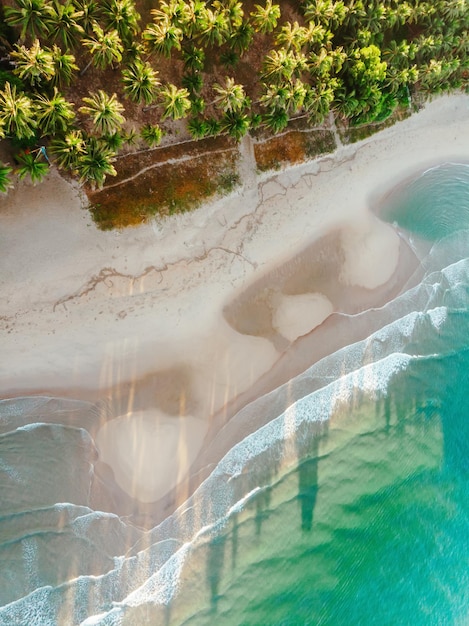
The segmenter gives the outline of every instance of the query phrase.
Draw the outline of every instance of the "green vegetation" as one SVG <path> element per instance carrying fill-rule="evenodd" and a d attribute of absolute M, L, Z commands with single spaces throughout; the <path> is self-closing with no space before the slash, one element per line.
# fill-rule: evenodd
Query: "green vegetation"
<path fill-rule="evenodd" d="M 118 152 L 155 148 L 163 140 L 170 144 L 172 127 L 177 120 L 179 131 L 198 140 L 224 133 L 238 141 L 251 129 L 272 135 L 284 131 L 294 119 L 305 117 L 311 129 L 320 126 L 332 111 L 344 137 L 354 135 L 350 129 L 387 120 L 400 105 L 406 107 L 416 95 L 468 88 L 469 10 L 466 0 L 285 0 L 280 4 L 267 0 L 258 3 L 225 0 L 0 0 L 0 137 L 10 141 L 20 177 L 28 175 L 35 183 L 44 177 L 50 161 L 88 185 L 100 187 L 119 170 L 116 159 Z M 0 193 L 11 187 L 12 167 L 0 164 Z"/>

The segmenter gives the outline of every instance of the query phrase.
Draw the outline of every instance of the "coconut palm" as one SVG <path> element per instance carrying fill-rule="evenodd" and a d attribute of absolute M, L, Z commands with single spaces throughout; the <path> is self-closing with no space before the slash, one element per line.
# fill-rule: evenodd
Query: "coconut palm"
<path fill-rule="evenodd" d="M 203 86 L 203 80 L 202 75 L 198 72 L 190 72 L 183 75 L 182 80 L 182 86 L 189 91 L 191 96 L 200 93 Z"/>
<path fill-rule="evenodd" d="M 132 0 L 106 0 L 102 5 L 102 17 L 107 30 L 115 30 L 118 32 L 120 39 L 128 45 L 137 34 L 139 30 L 139 24 L 140 16 L 136 9 Z"/>
<path fill-rule="evenodd" d="M 245 114 L 229 110 L 225 114 L 221 122 L 221 130 L 226 132 L 238 141 L 248 132 L 250 123 L 249 117 Z"/>
<path fill-rule="evenodd" d="M 122 71 L 122 79 L 124 86 L 124 92 L 133 102 L 149 104 L 153 101 L 156 95 L 157 88 L 160 84 L 158 77 L 158 72 L 152 68 L 150 64 L 139 59 Z"/>
<path fill-rule="evenodd" d="M 190 19 L 190 7 L 182 0 L 170 0 L 167 2 L 164 0 L 160 0 L 158 9 L 151 9 L 151 13 L 156 24 L 161 21 L 165 22 L 167 21 L 173 25 L 182 28 L 185 23 Z"/>
<path fill-rule="evenodd" d="M 75 58 L 73 54 L 69 54 L 61 50 L 55 43 L 50 51 L 52 56 L 52 60 L 54 71 L 51 81 L 51 85 L 56 86 L 66 86 L 70 85 L 72 79 L 73 73 L 79 69 L 75 62 Z"/>
<path fill-rule="evenodd" d="M 197 117 L 194 117 L 189 120 L 188 125 L 188 130 L 192 137 L 192 138 L 197 140 L 206 137 L 210 133 L 210 129 L 206 121 Z"/>
<path fill-rule="evenodd" d="M 160 19 L 157 23 L 149 24 L 142 34 L 142 38 L 146 49 L 151 53 L 161 54 L 170 58 L 173 49 L 180 50 L 183 33 L 182 29 L 171 23 L 170 18 Z"/>
<path fill-rule="evenodd" d="M 330 43 L 334 36 L 334 34 L 328 29 L 325 26 L 311 22 L 308 26 L 307 39 L 310 48 L 314 48 L 318 46 L 330 46 Z"/>
<path fill-rule="evenodd" d="M 190 113 L 192 116 L 196 116 L 204 112 L 206 105 L 205 100 L 199 96 L 194 96 L 192 93 L 190 97 L 191 103 Z"/>
<path fill-rule="evenodd" d="M 37 183 L 42 181 L 49 171 L 49 165 L 46 163 L 38 159 L 37 154 L 36 156 L 31 153 L 22 153 L 16 156 L 16 160 L 19 166 L 16 171 L 20 179 L 24 179 L 28 175 L 35 186 L 36 182 Z"/>
<path fill-rule="evenodd" d="M 296 112 L 300 110 L 303 106 L 308 94 L 309 86 L 305 85 L 301 80 L 297 79 L 291 84 L 286 101 L 287 110 L 292 112 Z"/>
<path fill-rule="evenodd" d="M 119 132 L 113 132 L 115 133 L 102 135 L 99 139 L 116 154 L 121 150 L 125 142 L 125 138 L 123 134 Z"/>
<path fill-rule="evenodd" d="M 263 117 L 263 122 L 269 129 L 275 133 L 278 133 L 285 129 L 289 121 L 289 117 L 287 111 L 283 108 L 279 107 L 275 107 L 267 112 Z"/>
<path fill-rule="evenodd" d="M 193 45 L 191 45 L 187 49 L 182 50 L 182 56 L 184 64 L 184 69 L 192 71 L 201 71 L 204 69 L 205 57 L 205 51 L 201 48 L 196 47 Z"/>
<path fill-rule="evenodd" d="M 348 10 L 343 1 L 341 0 L 333 1 L 335 0 L 309 0 L 306 4 L 304 12 L 305 19 L 309 22 L 317 23 L 331 27 L 336 28 L 344 22 L 347 16 Z"/>
<path fill-rule="evenodd" d="M 190 1 L 185 3 L 185 10 L 184 20 L 181 24 L 184 34 L 187 38 L 191 39 L 201 32 L 206 8 L 204 0 L 188 0 Z"/>
<path fill-rule="evenodd" d="M 307 60 L 304 54 L 300 53 L 295 53 L 290 50 L 286 50 L 282 48 L 277 50 L 275 49 L 264 57 L 262 71 L 262 78 L 267 79 L 271 79 L 280 81 L 289 80 L 298 75 L 307 68 Z"/>
<path fill-rule="evenodd" d="M 79 111 L 84 114 L 90 117 L 93 123 L 95 130 L 100 134 L 111 134 L 120 130 L 126 118 L 122 115 L 124 109 L 123 105 L 119 102 L 115 93 L 110 95 L 102 90 L 98 90 L 98 92 L 91 94 L 90 97 L 85 97 L 82 99 L 86 106 L 80 107 Z"/>
<path fill-rule="evenodd" d="M 280 108 L 286 108 L 286 104 L 290 87 L 290 82 L 278 84 L 262 84 L 263 92 L 259 100 L 260 103 L 267 108 L 271 109 Z"/>
<path fill-rule="evenodd" d="M 257 32 L 266 33 L 272 32 L 276 27 L 281 13 L 280 6 L 276 4 L 272 4 L 272 0 L 266 0 L 266 3 L 264 7 L 257 4 L 255 6 L 255 11 L 251 12 L 250 16 L 252 25 Z"/>
<path fill-rule="evenodd" d="M 36 129 L 35 108 L 31 99 L 23 92 L 17 93 L 16 86 L 6 81 L 4 88 L 0 93 L 0 126 L 4 134 L 22 139 L 27 139 L 35 136 Z"/>
<path fill-rule="evenodd" d="M 288 49 L 300 50 L 309 40 L 310 31 L 305 26 L 300 26 L 296 20 L 293 24 L 289 22 L 283 25 L 275 40 L 276 45 L 283 48 Z"/>
<path fill-rule="evenodd" d="M 468 9 L 466 0 L 445 0 L 445 2 L 442 2 L 442 6 L 441 11 L 445 19 L 446 19 L 451 23 L 457 22 L 458 20 L 462 19 L 467 21 L 467 11 Z"/>
<path fill-rule="evenodd" d="M 46 26 L 45 19 L 48 13 L 47 8 L 49 4 L 48 0 L 16 0 L 17 7 L 5 6 L 4 9 L 5 19 L 8 25 L 21 27 L 20 38 L 23 41 L 27 35 L 32 38 L 44 35 L 46 31 Z"/>
<path fill-rule="evenodd" d="M 206 9 L 202 19 L 202 28 L 199 35 L 199 39 L 204 45 L 211 46 L 220 46 L 228 40 L 230 36 L 230 27 L 228 19 L 224 11 L 213 11 L 210 9 Z"/>
<path fill-rule="evenodd" d="M 250 46 L 252 42 L 254 35 L 254 28 L 247 20 L 243 20 L 239 26 L 234 30 L 232 32 L 228 43 L 230 47 L 237 52 L 242 55 Z"/>
<path fill-rule="evenodd" d="M 409 67 L 409 62 L 414 59 L 417 51 L 417 47 L 415 43 L 411 42 L 411 43 L 404 39 L 399 42 L 392 40 L 384 47 L 382 55 L 388 66 L 393 66 L 397 68 L 404 68 Z"/>
<path fill-rule="evenodd" d="M 218 96 L 214 101 L 218 108 L 225 112 L 238 112 L 242 110 L 246 102 L 246 96 L 244 88 L 241 84 L 236 84 L 234 78 L 226 77 L 224 85 L 217 83 L 213 84 L 213 89 Z"/>
<path fill-rule="evenodd" d="M 83 153 L 79 155 L 77 163 L 77 168 L 81 183 L 89 183 L 94 187 L 97 185 L 101 189 L 107 176 L 115 176 L 117 173 L 113 164 L 115 160 L 115 152 L 102 141 L 94 137 L 89 137 L 85 142 Z"/>
<path fill-rule="evenodd" d="M 42 47 L 38 39 L 36 39 L 30 49 L 23 45 L 15 45 L 15 49 L 10 56 L 15 62 L 14 73 L 34 87 L 52 80 L 55 72 L 53 58 L 51 52 L 47 49 Z"/>
<path fill-rule="evenodd" d="M 140 134 L 141 138 L 145 141 L 147 145 L 151 148 L 155 147 L 159 145 L 163 136 L 163 132 L 160 126 L 156 124 L 147 124 L 142 127 Z"/>
<path fill-rule="evenodd" d="M 416 83 L 419 77 L 419 72 L 416 65 L 400 69 L 394 66 L 388 67 L 386 84 L 392 93 L 396 93 L 404 86 L 408 86 Z"/>
<path fill-rule="evenodd" d="M 47 30 L 47 36 L 53 42 L 60 40 L 64 50 L 69 51 L 76 47 L 85 33 L 84 29 L 79 22 L 83 15 L 83 11 L 77 10 L 71 0 L 66 0 L 62 2 L 58 0 L 54 0 L 48 7 L 47 15 L 45 22 Z"/>
<path fill-rule="evenodd" d="M 101 15 L 101 3 L 94 0 L 71 0 L 74 6 L 81 14 L 79 22 L 87 34 L 92 33 L 92 25 L 98 21 Z"/>
<path fill-rule="evenodd" d="M 323 83 L 309 89 L 306 94 L 303 105 L 309 116 L 310 122 L 316 124 L 321 124 L 329 112 L 335 97 L 335 91 L 338 87 L 338 82 L 334 80 L 327 83 Z"/>
<path fill-rule="evenodd" d="M 60 132 L 63 133 L 67 131 L 75 118 L 75 113 L 73 109 L 73 104 L 67 101 L 55 86 L 52 96 L 38 94 L 34 100 L 36 111 L 37 123 L 43 135 L 54 135 Z"/>
<path fill-rule="evenodd" d="M 213 0 L 212 7 L 217 11 L 224 14 L 227 20 L 230 32 L 237 30 L 242 23 L 244 15 L 243 4 L 238 0 Z"/>
<path fill-rule="evenodd" d="M 190 95 L 188 90 L 184 88 L 178 88 L 173 84 L 166 84 L 160 91 L 160 96 L 164 109 L 162 119 L 170 117 L 175 120 L 185 117 L 188 113 L 191 107 Z"/>
<path fill-rule="evenodd" d="M 65 169 L 76 170 L 79 157 L 85 153 L 85 142 L 82 130 L 70 130 L 61 137 L 53 139 L 49 148 L 51 153 L 54 154 L 57 163 L 59 167 Z"/>
<path fill-rule="evenodd" d="M 7 193 L 9 189 L 13 187 L 13 185 L 11 181 L 10 176 L 13 170 L 12 168 L 0 162 L 0 193 Z"/>
<path fill-rule="evenodd" d="M 115 63 L 119 63 L 122 60 L 123 46 L 117 30 L 104 31 L 99 24 L 95 22 L 92 26 L 94 36 L 82 39 L 82 45 L 87 48 L 91 55 L 91 62 L 82 70 L 82 74 L 86 71 L 92 62 L 96 68 L 105 69 Z"/>

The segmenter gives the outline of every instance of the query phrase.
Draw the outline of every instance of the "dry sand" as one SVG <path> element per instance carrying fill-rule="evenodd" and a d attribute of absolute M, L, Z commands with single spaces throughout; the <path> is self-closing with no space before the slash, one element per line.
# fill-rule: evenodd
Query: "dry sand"
<path fill-rule="evenodd" d="M 433 165 L 452 160 L 469 161 L 469 96 L 440 97 L 418 114 L 362 142 L 339 148 L 335 154 L 255 180 L 248 141 L 244 142 L 245 185 L 241 191 L 192 213 L 122 231 L 100 232 L 95 228 L 77 187 L 62 180 L 54 170 L 40 187 L 22 184 L 0 200 L 1 326 L 0 397 L 40 394 L 106 401 L 106 410 L 85 424 L 96 440 L 102 458 L 96 464 L 95 506 L 135 512 L 146 511 L 180 481 L 201 449 L 205 458 L 215 433 L 235 410 L 301 368 L 301 342 L 313 337 L 319 358 L 338 347 L 330 331 L 336 312 L 354 313 L 381 304 L 398 293 L 415 268 L 417 260 L 395 229 L 373 216 L 380 198 L 401 181 Z M 188 486 L 178 492 L 181 498 L 187 495 Z"/>

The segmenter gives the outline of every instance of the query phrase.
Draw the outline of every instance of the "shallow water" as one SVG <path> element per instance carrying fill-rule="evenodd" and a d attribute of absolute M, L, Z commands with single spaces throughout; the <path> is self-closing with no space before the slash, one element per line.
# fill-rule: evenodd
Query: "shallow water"
<path fill-rule="evenodd" d="M 86 430 L 64 426 L 60 421 L 72 411 L 91 415 L 96 408 L 85 403 L 46 399 L 17 399 L 0 403 L 0 626 L 63 624 L 202 625 L 313 624 L 467 624 L 469 620 L 469 506 L 468 501 L 469 443 L 469 166 L 445 164 L 400 187 L 384 202 L 381 215 L 402 230 L 416 250 L 425 250 L 425 276 L 420 283 L 379 310 L 352 315 L 352 321 L 379 330 L 317 363 L 284 387 L 249 405 L 233 418 L 234 426 L 268 416 L 270 421 L 230 450 L 190 500 L 160 526 L 146 533 L 113 515 L 89 508 L 88 493 L 96 450 Z M 280 406 L 278 398 L 291 397 L 288 407 Z"/>

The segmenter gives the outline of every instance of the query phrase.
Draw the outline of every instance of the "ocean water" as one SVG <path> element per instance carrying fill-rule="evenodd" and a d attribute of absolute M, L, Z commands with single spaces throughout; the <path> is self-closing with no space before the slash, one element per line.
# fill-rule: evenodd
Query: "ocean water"
<path fill-rule="evenodd" d="M 116 515 L 92 510 L 88 492 L 97 452 L 87 430 L 64 426 L 61 420 L 72 411 L 91 414 L 96 408 L 85 403 L 48 398 L 20 398 L 0 402 L 0 626 L 95 625 L 234 625 L 469 625 L 469 165 L 446 163 L 425 172 L 397 188 L 384 202 L 379 214 L 399 229 L 421 257 L 422 273 L 398 297 L 380 309 L 360 313 L 350 321 L 376 329 L 365 339 L 330 355 L 284 386 L 248 406 L 233 418 L 235 424 L 253 423 L 267 412 L 271 420 L 233 447 L 189 500 L 177 512 L 151 531 L 141 531 Z M 280 406 L 278 398 L 290 397 L 288 406 Z"/>

